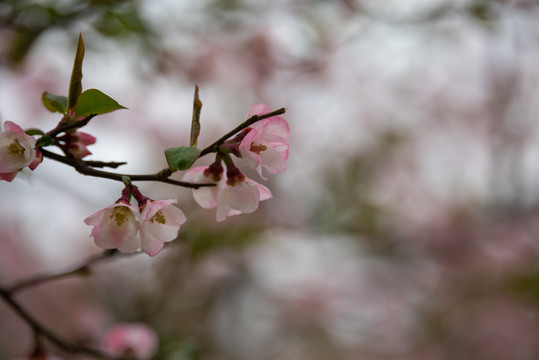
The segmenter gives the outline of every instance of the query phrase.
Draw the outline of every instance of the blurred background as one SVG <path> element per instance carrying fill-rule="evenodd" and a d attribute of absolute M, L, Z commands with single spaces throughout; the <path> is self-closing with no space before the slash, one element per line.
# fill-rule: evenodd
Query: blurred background
<path fill-rule="evenodd" d="M 137 0 L 4 0 L 0 2 L 0 120 L 49 131 L 60 119 L 41 105 L 42 91 L 66 95 L 79 32 L 86 43 L 83 89 L 98 88 L 129 109 L 97 117 L 84 130 L 98 138 L 88 159 L 129 162 L 118 170 L 124 173 L 153 173 L 166 167 L 163 149 L 188 144 L 194 87 L 199 84 L 202 106 L 200 148 L 207 145 L 244 120 L 251 103 L 262 102 L 274 109 L 284 107 L 291 130 L 288 169 L 266 181 L 275 198 L 262 203 L 257 212 L 215 223 L 215 210 L 203 210 L 193 202 L 191 190 L 164 184 L 139 183 L 144 194 L 154 199 L 176 198 L 188 218 L 177 239 L 155 258 L 139 255 L 96 264 L 89 276 L 54 281 L 22 291 L 16 298 L 42 323 L 73 342 L 97 347 L 107 329 L 119 321 L 150 324 L 159 336 L 159 350 L 154 359 L 342 360 L 539 359 L 539 22 L 539 2 L 531 0 L 290 0 L 286 1 L 216 0 Z M 0 182 L 0 285 L 7 286 L 28 277 L 69 268 L 100 252 L 91 239 L 83 219 L 118 199 L 122 183 L 82 176 L 66 166 L 46 159 L 35 171 L 20 173 L 12 183 Z M 28 355 L 33 343 L 31 328 L 0 301 L 0 360 Z M 65 353 L 48 343 L 50 352 L 68 359 L 84 359 Z"/>

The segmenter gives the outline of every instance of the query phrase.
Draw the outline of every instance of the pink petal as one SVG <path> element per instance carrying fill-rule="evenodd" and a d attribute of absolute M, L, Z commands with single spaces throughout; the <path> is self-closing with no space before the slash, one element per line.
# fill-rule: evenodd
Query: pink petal
<path fill-rule="evenodd" d="M 255 103 L 253 104 L 252 104 L 248 112 L 247 118 L 249 118 L 253 116 L 254 115 L 260 115 L 265 114 L 271 111 L 270 107 L 266 104 L 260 103 Z"/>
<path fill-rule="evenodd" d="M 241 212 L 242 213 L 251 213 L 255 211 L 258 207 L 259 200 L 260 198 L 260 194 L 256 186 L 244 181 L 235 185 L 236 186 L 228 187 L 223 191 L 227 191 L 226 200 L 230 208 Z"/>

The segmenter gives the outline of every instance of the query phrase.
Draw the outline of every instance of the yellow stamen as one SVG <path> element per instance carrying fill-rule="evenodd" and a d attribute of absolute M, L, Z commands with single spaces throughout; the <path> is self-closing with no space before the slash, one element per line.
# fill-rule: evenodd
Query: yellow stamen
<path fill-rule="evenodd" d="M 25 149 L 23 146 L 21 146 L 18 140 L 19 139 L 15 139 L 13 143 L 11 143 L 8 147 L 8 153 L 11 155 L 16 156 L 21 155 L 24 153 Z"/>
<path fill-rule="evenodd" d="M 123 206 L 117 206 L 119 207 L 115 207 L 112 213 L 109 217 L 111 219 L 116 222 L 117 226 L 119 227 L 129 220 L 127 215 L 130 210 L 127 207 Z"/>
<path fill-rule="evenodd" d="M 153 223 L 156 222 L 160 224 L 166 224 L 166 219 L 162 211 L 160 209 L 149 221 Z"/>
<path fill-rule="evenodd" d="M 250 147 L 250 150 L 255 153 L 260 154 L 260 152 L 264 151 L 268 148 L 266 146 L 261 144 L 259 145 L 255 145 L 254 142 L 253 142 Z"/>

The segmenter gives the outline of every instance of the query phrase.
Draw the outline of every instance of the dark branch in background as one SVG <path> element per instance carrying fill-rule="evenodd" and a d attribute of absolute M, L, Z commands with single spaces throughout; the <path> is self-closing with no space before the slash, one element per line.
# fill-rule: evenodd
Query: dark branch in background
<path fill-rule="evenodd" d="M 69 343 L 41 324 L 15 300 L 15 294 L 30 287 L 71 276 L 89 274 L 90 266 L 101 261 L 122 255 L 129 256 L 134 254 L 124 254 L 114 250 L 107 250 L 86 260 L 83 264 L 64 271 L 36 276 L 22 281 L 9 287 L 0 287 L 0 296 L 32 329 L 35 335 L 36 350 L 40 348 L 40 337 L 45 338 L 63 350 L 73 353 L 79 353 L 106 360 L 120 360 L 102 353 L 95 349 Z M 123 182 L 127 176 L 132 181 L 156 181 L 195 189 L 206 186 L 215 186 L 215 184 L 197 184 L 174 180 L 169 178 L 173 173 L 168 167 L 154 174 L 137 174 L 133 175 L 116 173 L 95 169 L 97 167 L 101 168 L 106 167 L 117 168 L 126 162 L 114 162 L 88 161 L 54 153 L 40 148 L 43 156 L 62 163 L 72 167 L 81 174 L 115 180 Z M 283 108 L 266 114 L 253 116 L 201 151 L 200 157 L 210 153 L 219 151 L 219 146 L 229 138 L 258 121 L 284 113 L 286 109 Z M 85 126 L 95 115 L 91 115 L 82 120 L 67 124 L 61 124 L 45 135 L 53 139 L 58 135 Z"/>
<path fill-rule="evenodd" d="M 97 358 L 111 360 L 118 360 L 115 358 L 104 354 L 98 350 L 79 345 L 72 344 L 61 338 L 50 330 L 42 325 L 19 304 L 14 298 L 15 293 L 23 290 L 29 287 L 66 277 L 76 275 L 89 274 L 90 266 L 98 262 L 120 256 L 132 256 L 139 253 L 127 254 L 121 253 L 116 250 L 107 250 L 86 260 L 83 264 L 74 268 L 61 272 L 50 274 L 40 275 L 23 281 L 8 288 L 0 287 L 0 296 L 32 329 L 36 335 L 36 340 L 40 337 L 46 338 L 52 343 L 64 350 L 73 353 L 79 353 L 89 355 Z"/>
<path fill-rule="evenodd" d="M 115 249 L 111 250 L 107 250 L 101 253 L 88 258 L 83 264 L 64 271 L 47 274 L 38 275 L 34 277 L 27 279 L 9 287 L 7 291 L 13 294 L 33 286 L 39 285 L 43 283 L 75 275 L 88 275 L 90 270 L 89 267 L 95 263 L 114 258 L 123 256 L 124 257 L 137 255 L 141 253 L 122 253 Z"/>
<path fill-rule="evenodd" d="M 254 115 L 238 126 L 224 135 L 213 143 L 201 151 L 199 158 L 212 152 L 216 152 L 216 148 L 229 138 L 246 128 L 261 120 L 271 117 L 283 114 L 286 112 L 286 108 L 282 108 L 266 114 L 260 115 Z"/>
<path fill-rule="evenodd" d="M 13 297 L 13 295 L 10 291 L 0 288 L 0 295 L 9 306 L 30 326 L 31 326 L 36 336 L 41 335 L 60 348 L 72 353 L 80 353 L 92 356 L 100 359 L 117 360 L 117 358 L 111 357 L 97 350 L 82 346 L 71 344 L 65 341 L 48 329 L 43 326 L 28 313 Z"/>

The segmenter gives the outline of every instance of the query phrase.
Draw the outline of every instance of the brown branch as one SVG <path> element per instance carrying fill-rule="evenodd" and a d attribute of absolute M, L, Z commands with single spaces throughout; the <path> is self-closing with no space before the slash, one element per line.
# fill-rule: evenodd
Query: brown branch
<path fill-rule="evenodd" d="M 63 132 L 67 132 L 75 129 L 80 128 L 88 124 L 88 123 L 92 118 L 96 116 L 96 114 L 92 114 L 81 120 L 70 123 L 66 123 L 60 124 L 55 128 L 45 134 L 53 138 L 57 136 L 59 134 Z"/>
<path fill-rule="evenodd" d="M 196 184 L 177 180 L 170 179 L 169 177 L 173 172 L 167 168 L 157 173 L 151 174 L 124 174 L 105 171 L 92 168 L 86 161 L 61 155 L 42 149 L 41 150 L 43 156 L 70 166 L 74 168 L 78 172 L 85 175 L 109 179 L 119 181 L 123 181 L 125 177 L 129 177 L 131 181 L 152 181 L 161 182 L 184 187 L 196 189 L 203 187 L 215 186 L 215 184 L 211 183 Z"/>
<path fill-rule="evenodd" d="M 41 152 L 43 156 L 70 166 L 80 173 L 85 175 L 109 179 L 123 182 L 126 177 L 133 181 L 152 181 L 161 182 L 184 187 L 196 189 L 203 187 L 216 186 L 212 183 L 207 183 L 199 184 L 170 179 L 173 172 L 167 167 L 159 172 L 152 174 L 124 174 L 95 169 L 95 167 L 110 167 L 115 168 L 126 163 L 122 162 L 87 161 L 75 158 L 57 154 L 41 148 Z M 254 115 L 238 126 L 221 137 L 213 143 L 201 151 L 199 158 L 210 153 L 218 151 L 218 146 L 235 134 L 250 126 L 258 121 L 285 113 L 286 109 L 283 108 L 261 115 Z M 60 125 L 45 134 L 51 137 L 54 137 L 61 133 L 81 127 L 85 125 L 95 116 L 91 115 L 84 119 L 70 124 Z"/>
<path fill-rule="evenodd" d="M 96 168 L 105 168 L 103 167 L 117 168 L 120 166 L 127 164 L 127 162 L 105 162 L 101 161 L 85 160 L 86 165 Z"/>

